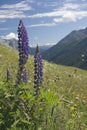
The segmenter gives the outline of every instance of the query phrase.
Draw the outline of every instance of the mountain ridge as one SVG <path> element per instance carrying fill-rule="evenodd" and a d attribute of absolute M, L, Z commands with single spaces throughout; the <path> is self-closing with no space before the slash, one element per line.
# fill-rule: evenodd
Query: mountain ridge
<path fill-rule="evenodd" d="M 49 61 L 59 64 L 70 66 L 79 67 L 77 68 L 87 69 L 86 65 L 87 61 L 87 43 L 86 45 L 87 37 L 87 28 L 83 29 L 77 30 L 75 30 L 70 33 L 55 45 L 43 53 L 43 58 Z M 83 56 L 82 58 L 83 53 L 85 55 L 84 60 L 83 62 Z"/>
<path fill-rule="evenodd" d="M 17 50 L 18 50 L 18 40 L 14 38 L 10 38 L 12 39 L 6 39 L 0 40 L 2 43 L 7 45 Z M 51 45 L 41 45 L 43 46 L 39 46 L 40 50 L 41 53 L 47 50 L 51 47 L 53 46 Z M 29 46 L 29 54 L 34 55 L 35 53 L 36 47 L 34 46 Z"/>

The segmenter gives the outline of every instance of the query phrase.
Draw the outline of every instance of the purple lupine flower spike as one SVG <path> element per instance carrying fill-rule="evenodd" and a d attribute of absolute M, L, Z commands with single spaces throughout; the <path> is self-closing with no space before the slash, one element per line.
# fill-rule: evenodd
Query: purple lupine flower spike
<path fill-rule="evenodd" d="M 28 81 L 28 75 L 26 70 L 25 65 L 28 59 L 28 47 L 29 49 L 28 44 L 28 39 L 27 32 L 23 23 L 22 20 L 20 20 L 18 28 L 18 43 L 19 57 L 19 68 L 17 78 L 17 83 L 23 82 L 27 83 Z"/>
<path fill-rule="evenodd" d="M 42 58 L 40 54 L 38 45 L 37 44 L 36 51 L 34 58 L 34 87 L 36 90 L 36 95 L 40 94 L 39 93 L 40 85 L 42 84 L 42 80 L 43 72 L 42 73 L 43 67 L 42 62 Z"/>

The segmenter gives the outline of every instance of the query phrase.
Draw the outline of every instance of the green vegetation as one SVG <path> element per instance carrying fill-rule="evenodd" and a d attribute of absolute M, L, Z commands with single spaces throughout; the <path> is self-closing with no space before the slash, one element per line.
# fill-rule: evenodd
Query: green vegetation
<path fill-rule="evenodd" d="M 87 71 L 79 69 L 72 67 L 67 67 L 50 63 L 46 61 L 43 61 L 43 83 L 41 87 L 39 96 L 37 98 L 35 95 L 35 91 L 33 82 L 34 78 L 34 67 L 33 69 L 34 64 L 33 57 L 29 55 L 29 59 L 27 64 L 26 65 L 29 75 L 29 82 L 27 85 L 23 84 L 19 85 L 20 86 L 15 86 L 15 83 L 18 66 L 18 52 L 15 50 L 9 47 L 0 44 L 0 130 L 87 130 Z M 7 68 L 13 77 L 7 81 Z"/>

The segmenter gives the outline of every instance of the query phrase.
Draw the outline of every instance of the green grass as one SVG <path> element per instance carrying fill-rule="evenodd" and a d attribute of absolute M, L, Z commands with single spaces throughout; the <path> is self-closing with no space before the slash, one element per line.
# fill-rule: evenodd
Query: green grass
<path fill-rule="evenodd" d="M 49 122 L 46 128 L 44 129 L 49 130 L 87 130 L 87 71 L 72 67 L 68 67 L 54 64 L 46 61 L 43 61 L 43 82 L 42 87 L 45 91 L 46 92 L 45 95 L 46 97 L 46 94 L 50 97 L 51 103 L 52 106 L 52 99 L 49 94 L 50 93 L 52 92 L 54 96 L 55 95 L 56 95 L 59 101 L 58 107 L 54 109 L 54 116 L 56 120 L 55 126 L 53 123 L 53 120 L 47 121 Z M 15 50 L 9 47 L 0 44 L 0 81 L 2 81 L 6 80 L 6 71 L 8 67 L 10 69 L 8 70 L 12 73 L 13 79 L 14 80 L 16 80 L 16 77 L 18 65 L 18 52 Z M 29 86 L 33 87 L 34 68 L 33 67 L 33 56 L 29 56 L 29 59 L 27 64 L 26 65 L 29 75 Z M 41 129 L 36 129 L 39 130 L 43 130 Z M 50 107 L 49 105 L 48 108 Z M 54 98 L 53 99 L 54 101 Z"/>

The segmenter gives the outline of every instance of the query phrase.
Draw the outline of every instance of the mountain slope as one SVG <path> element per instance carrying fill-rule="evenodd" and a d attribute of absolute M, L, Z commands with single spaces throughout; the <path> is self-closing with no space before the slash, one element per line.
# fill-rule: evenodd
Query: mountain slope
<path fill-rule="evenodd" d="M 51 61 L 58 64 L 66 65 L 71 66 L 75 66 L 83 69 L 87 69 L 86 62 L 87 64 L 86 56 L 87 58 L 87 41 L 86 43 L 87 39 L 87 28 L 85 29 L 80 30 L 76 31 L 73 31 L 68 35 L 64 38 L 58 43 L 54 46 L 49 49 L 43 53 L 43 58 L 49 61 Z M 85 59 L 83 59 L 83 54 L 84 56 Z"/>
<path fill-rule="evenodd" d="M 82 86 L 86 87 L 87 83 L 87 71 L 83 70 L 73 67 L 68 67 L 47 62 L 48 61 L 43 61 L 43 69 L 44 83 L 47 88 L 49 88 L 54 89 L 54 88 L 62 85 L 62 87 L 66 87 L 63 85 L 66 84 L 68 85 L 69 81 L 67 80 L 70 76 L 72 78 L 73 84 L 73 85 L 77 84 L 80 89 L 84 89 L 83 88 Z M 12 72 L 10 73 L 14 74 L 14 75 L 13 79 L 15 77 L 17 72 L 18 66 L 18 52 L 14 49 L 12 49 L 12 48 L 5 45 L 0 44 L 0 80 L 6 77 L 6 72 L 7 68 Z M 26 66 L 28 71 L 29 71 L 29 80 L 32 81 L 33 81 L 33 76 L 34 66 L 33 68 L 34 61 L 33 56 L 29 56 L 29 58 L 28 62 Z M 84 82 L 84 86 L 83 84 Z"/>
<path fill-rule="evenodd" d="M 4 39 L 0 41 L 4 43 L 2 44 L 5 44 L 15 49 L 18 49 L 18 43 L 17 39 L 11 38 L 13 39 Z M 47 50 L 51 47 L 53 46 L 51 45 L 42 45 L 44 46 L 39 46 L 40 50 L 41 53 Z M 29 49 L 29 54 L 34 55 L 35 53 L 35 51 L 36 47 L 32 47 L 29 45 L 30 46 Z"/>
<path fill-rule="evenodd" d="M 16 80 L 17 69 L 18 63 L 18 52 L 14 49 L 11 48 L 7 46 L 2 46 L 4 45 L 0 44 L 0 107 L 1 105 L 0 112 L 0 117 L 1 123 L 0 128 L 5 126 L 8 127 L 10 123 L 12 127 L 9 127 L 9 130 L 11 130 L 15 129 L 15 130 L 19 129 L 24 126 L 28 126 L 27 128 L 26 130 L 30 130 L 28 128 L 28 127 L 32 130 L 36 127 L 31 123 L 33 122 L 37 123 L 38 128 L 43 129 L 44 123 L 45 125 L 44 129 L 49 130 L 79 130 L 81 127 L 81 130 L 86 130 L 87 126 L 87 71 L 83 70 L 73 67 L 69 67 L 48 63 L 50 62 L 43 61 L 43 83 L 40 87 L 41 90 L 40 97 L 35 97 L 35 94 L 33 89 L 34 67 L 33 60 L 34 60 L 33 56 L 29 56 L 29 59 L 27 64 L 26 65 L 27 70 L 29 74 L 29 83 L 26 85 L 22 85 L 15 87 L 12 81 L 12 80 Z M 10 82 L 6 82 L 6 73 L 7 67 L 12 75 L 12 79 L 10 79 Z M 24 115 L 24 112 L 26 112 L 28 117 L 33 120 L 27 120 Z M 22 99 L 23 103 L 20 103 L 24 105 L 20 105 L 19 99 Z M 29 114 L 27 111 L 24 110 L 29 110 Z M 13 120 L 14 118 L 14 122 L 10 122 Z M 28 108 L 26 109 L 23 108 Z"/>

